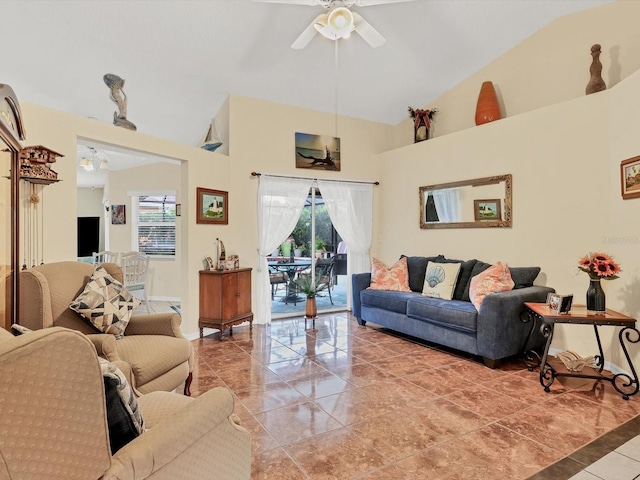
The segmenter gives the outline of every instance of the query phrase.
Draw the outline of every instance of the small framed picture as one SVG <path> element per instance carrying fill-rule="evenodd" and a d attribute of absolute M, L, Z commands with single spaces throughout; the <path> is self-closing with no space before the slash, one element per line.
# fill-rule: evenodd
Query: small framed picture
<path fill-rule="evenodd" d="M 122 225 L 126 224 L 126 214 L 125 205 L 111 205 L 111 225 Z"/>
<path fill-rule="evenodd" d="M 566 313 L 570 312 L 572 304 L 573 295 L 561 295 L 553 293 L 549 293 L 547 297 L 547 302 L 549 306 L 550 311 L 554 313 Z"/>
<path fill-rule="evenodd" d="M 474 201 L 474 218 L 476 221 L 491 220 L 501 220 L 501 203 L 500 199 L 479 199 Z"/>
<path fill-rule="evenodd" d="M 640 155 L 621 162 L 621 169 L 620 173 L 621 177 L 621 193 L 623 199 L 640 198 Z"/>
<path fill-rule="evenodd" d="M 196 222 L 199 224 L 228 224 L 228 192 L 224 191 L 208 189 L 197 187 L 197 215 Z"/>

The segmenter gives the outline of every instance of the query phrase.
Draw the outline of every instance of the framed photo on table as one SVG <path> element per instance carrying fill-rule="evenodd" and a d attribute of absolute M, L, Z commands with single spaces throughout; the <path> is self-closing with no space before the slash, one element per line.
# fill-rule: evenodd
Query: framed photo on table
<path fill-rule="evenodd" d="M 620 173 L 621 177 L 621 193 L 623 199 L 640 198 L 640 155 L 621 162 L 621 169 Z"/>
<path fill-rule="evenodd" d="M 228 224 L 228 192 L 224 191 L 208 189 L 197 187 L 197 213 L 196 222 L 199 224 Z"/>

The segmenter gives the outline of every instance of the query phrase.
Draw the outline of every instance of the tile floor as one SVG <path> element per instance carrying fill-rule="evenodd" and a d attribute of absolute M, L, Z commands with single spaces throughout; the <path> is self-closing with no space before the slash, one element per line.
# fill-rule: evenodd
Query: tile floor
<path fill-rule="evenodd" d="M 192 388 L 193 396 L 222 385 L 234 391 L 237 413 L 252 436 L 252 480 L 327 479 L 397 480 L 408 479 L 474 479 L 509 480 L 524 479 L 533 475 L 536 480 L 567 479 L 588 465 L 576 460 L 573 469 L 557 469 L 584 446 L 630 425 L 635 436 L 640 432 L 640 398 L 625 401 L 609 386 L 587 380 L 567 379 L 554 384 L 549 394 L 539 386 L 537 372 L 529 372 L 519 360 L 510 361 L 493 371 L 476 360 L 401 338 L 374 326 L 361 327 L 348 312 L 321 316 L 313 327 L 298 318 L 272 322 L 272 326 L 236 327 L 232 336 L 216 334 L 192 341 L 198 355 Z M 596 462 L 574 480 L 621 479 L 635 476 L 611 476 L 612 469 Z M 638 439 L 612 454 L 615 462 L 625 468 L 638 461 Z"/>

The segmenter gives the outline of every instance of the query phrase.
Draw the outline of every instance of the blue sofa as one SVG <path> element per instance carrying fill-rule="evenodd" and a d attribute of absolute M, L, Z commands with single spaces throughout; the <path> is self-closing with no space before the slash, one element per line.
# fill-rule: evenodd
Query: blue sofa
<path fill-rule="evenodd" d="M 537 349 L 543 345 L 545 339 L 536 330 L 529 340 L 532 324 L 521 319 L 525 302 L 545 302 L 548 293 L 556 291 L 551 287 L 532 285 L 540 271 L 540 267 L 510 267 L 511 276 L 515 283 L 514 290 L 487 295 L 478 312 L 469 299 L 469 289 L 471 278 L 492 265 L 475 259 L 465 261 L 448 259 L 441 255 L 433 257 L 407 257 L 410 292 L 403 292 L 369 289 L 371 273 L 356 274 L 352 276 L 353 314 L 361 326 L 370 322 L 407 335 L 482 357 L 487 366 L 495 368 L 500 360 L 522 352 L 525 347 Z M 443 263 L 462 263 L 451 301 L 421 295 L 428 261 Z"/>

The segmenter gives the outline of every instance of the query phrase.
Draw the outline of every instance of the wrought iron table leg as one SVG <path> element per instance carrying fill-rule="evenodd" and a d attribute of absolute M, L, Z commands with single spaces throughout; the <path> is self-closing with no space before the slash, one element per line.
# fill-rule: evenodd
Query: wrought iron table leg
<path fill-rule="evenodd" d="M 533 312 L 527 309 L 525 309 L 520 316 L 522 322 L 527 323 L 531 322 L 531 328 L 522 348 L 523 361 L 529 371 L 532 371 L 541 364 L 541 357 L 534 349 L 527 349 L 533 336 L 533 332 L 535 331 L 539 317 Z"/>
<path fill-rule="evenodd" d="M 556 372 L 551 365 L 547 363 L 548 352 L 552 341 L 554 329 L 554 324 L 543 323 L 540 329 L 542 334 L 547 339 L 540 366 L 540 383 L 546 392 L 550 391 L 550 387 L 555 380 Z"/>
<path fill-rule="evenodd" d="M 640 333 L 636 328 L 630 327 L 624 327 L 619 333 L 619 340 L 633 377 L 632 377 L 625 373 L 616 374 L 611 380 L 613 386 L 622 396 L 624 400 L 628 400 L 630 396 L 637 394 L 639 390 L 639 382 L 638 377 L 624 342 L 625 338 L 630 343 L 636 343 L 640 342 Z M 622 387 L 628 390 L 622 390 L 617 383 L 620 379 Z M 633 387 L 633 391 L 628 391 L 629 387 Z"/>
<path fill-rule="evenodd" d="M 598 372 L 601 374 L 604 368 L 605 360 L 597 325 L 593 325 L 599 351 L 599 354 L 594 356 L 595 365 L 598 367 Z"/>

